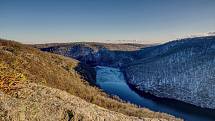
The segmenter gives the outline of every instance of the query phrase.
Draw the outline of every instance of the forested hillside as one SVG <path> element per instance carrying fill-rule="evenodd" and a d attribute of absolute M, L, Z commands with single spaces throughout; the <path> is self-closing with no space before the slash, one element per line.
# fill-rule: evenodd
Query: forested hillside
<path fill-rule="evenodd" d="M 129 84 L 133 85 L 139 90 L 150 93 L 159 97 L 163 97 L 175 99 L 179 100 L 199 106 L 207 108 L 215 108 L 215 102 L 214 104 L 215 94 L 215 71 L 214 67 L 215 61 L 215 36 L 210 36 L 206 37 L 189 38 L 175 41 L 167 43 L 166 44 L 153 47 L 146 48 L 137 52 L 137 60 L 132 63 L 128 64 L 125 69 L 125 73 Z"/>

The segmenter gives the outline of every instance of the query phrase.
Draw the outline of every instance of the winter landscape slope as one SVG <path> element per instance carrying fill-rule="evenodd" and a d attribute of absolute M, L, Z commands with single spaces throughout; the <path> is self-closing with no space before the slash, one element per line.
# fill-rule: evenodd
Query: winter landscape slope
<path fill-rule="evenodd" d="M 97 88 L 90 85 L 85 79 L 84 75 L 80 75 L 84 70 L 79 68 L 80 63 L 76 60 L 58 55 L 40 51 L 27 45 L 25 45 L 12 41 L 0 40 L 0 99 L 0 119 L 5 121 L 10 120 L 82 120 L 152 120 L 179 120 L 166 114 L 158 113 L 142 108 L 137 108 L 137 106 L 122 102 L 112 98 Z M 60 114 L 58 115 L 52 115 L 54 114 Z"/>
<path fill-rule="evenodd" d="M 134 62 L 127 65 L 124 70 L 129 84 L 135 86 L 138 90 L 150 93 L 159 97 L 162 97 L 174 99 L 182 101 L 202 107 L 207 108 L 215 109 L 215 77 L 215 70 L 214 66 L 215 62 L 215 36 L 210 36 L 206 37 L 200 37 L 184 39 L 167 43 L 166 44 L 153 47 L 146 48 L 138 52 L 138 59 Z"/>

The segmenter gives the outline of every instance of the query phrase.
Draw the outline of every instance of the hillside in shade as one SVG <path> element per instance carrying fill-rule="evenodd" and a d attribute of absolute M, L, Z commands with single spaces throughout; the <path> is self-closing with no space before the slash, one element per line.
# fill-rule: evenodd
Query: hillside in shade
<path fill-rule="evenodd" d="M 120 44 L 102 43 L 66 43 L 62 44 L 49 44 L 39 45 L 35 45 L 33 46 L 40 49 L 43 51 L 51 52 L 57 54 L 63 55 L 69 57 L 74 58 L 88 65 L 93 66 L 99 65 L 102 66 L 110 66 L 117 67 L 122 66 L 126 63 L 129 63 L 133 61 L 134 55 L 135 51 L 145 47 L 151 46 L 152 45 L 136 44 Z"/>

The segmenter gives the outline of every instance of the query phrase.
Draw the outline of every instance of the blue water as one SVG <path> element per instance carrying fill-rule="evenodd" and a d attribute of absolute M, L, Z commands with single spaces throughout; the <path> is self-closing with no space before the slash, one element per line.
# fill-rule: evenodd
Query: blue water
<path fill-rule="evenodd" d="M 141 96 L 129 87 L 125 81 L 123 74 L 119 69 L 107 67 L 97 66 L 96 69 L 96 84 L 107 93 L 111 95 L 116 95 L 122 99 L 134 104 L 150 109 L 154 111 L 162 112 L 170 114 L 183 119 L 186 121 L 215 121 L 215 110 L 204 109 L 188 104 L 179 101 L 175 101 L 166 99 L 157 98 L 148 96 L 141 95 Z"/>

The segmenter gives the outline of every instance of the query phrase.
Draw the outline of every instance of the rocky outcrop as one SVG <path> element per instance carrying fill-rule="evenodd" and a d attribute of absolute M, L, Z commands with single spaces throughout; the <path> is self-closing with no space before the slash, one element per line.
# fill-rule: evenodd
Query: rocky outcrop
<path fill-rule="evenodd" d="M 39 121 L 37 120 L 45 121 L 131 121 L 150 120 L 148 119 L 140 119 L 133 117 L 126 116 L 122 114 L 108 110 L 87 102 L 66 92 L 56 89 L 38 85 L 33 83 L 27 85 L 23 88 L 12 93 L 12 94 L 8 95 L 0 91 L 0 121 Z"/>
<path fill-rule="evenodd" d="M 200 107 L 207 108 L 215 109 L 215 72 L 215 67 L 214 69 L 215 61 L 215 36 L 211 36 L 207 37 L 203 37 L 191 38 L 170 42 L 166 44 L 148 48 L 142 50 L 138 52 L 138 57 L 139 59 L 128 65 L 124 70 L 129 84 L 130 84 L 137 88 L 138 90 L 150 93 L 158 97 L 170 98 L 186 102 Z"/>

